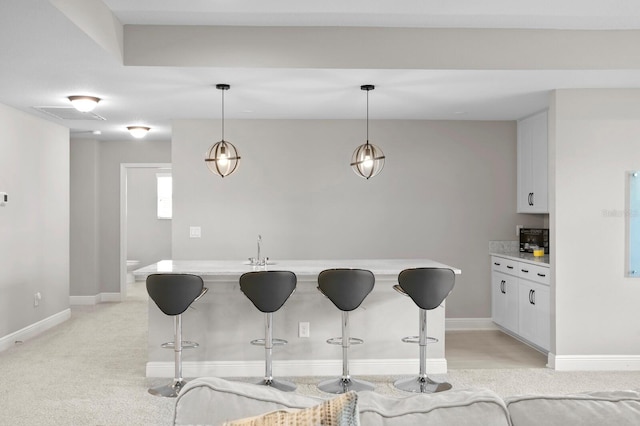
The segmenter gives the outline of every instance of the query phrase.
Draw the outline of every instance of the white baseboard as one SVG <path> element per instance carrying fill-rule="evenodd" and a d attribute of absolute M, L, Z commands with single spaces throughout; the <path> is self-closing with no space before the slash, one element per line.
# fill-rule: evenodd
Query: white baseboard
<path fill-rule="evenodd" d="M 191 361 L 182 363 L 184 377 L 260 377 L 264 375 L 265 365 L 263 359 L 253 361 Z M 287 377 L 312 376 L 333 376 L 340 375 L 342 370 L 342 360 L 290 360 L 286 361 L 273 361 L 273 370 L 278 376 Z M 349 361 L 350 373 L 354 375 L 408 375 L 417 374 L 419 370 L 419 359 L 382 359 L 362 360 L 354 359 Z M 175 367 L 173 362 L 148 362 L 146 368 L 146 377 L 163 377 L 170 378 L 174 376 Z M 447 374 L 447 359 L 427 359 L 427 372 L 431 374 Z"/>
<path fill-rule="evenodd" d="M 548 359 L 548 366 L 559 371 L 640 371 L 640 355 L 556 355 L 549 352 Z"/>
<path fill-rule="evenodd" d="M 445 318 L 445 331 L 466 330 L 497 330 L 498 328 L 492 320 L 491 318 Z"/>
<path fill-rule="evenodd" d="M 121 293 L 100 293 L 92 296 L 70 296 L 70 305 L 95 305 L 99 303 L 112 302 L 121 302 Z"/>
<path fill-rule="evenodd" d="M 66 309 L 60 312 L 10 334 L 0 338 L 0 352 L 14 346 L 16 341 L 24 341 L 32 338 L 62 323 L 71 317 L 71 313 L 70 309 Z"/>

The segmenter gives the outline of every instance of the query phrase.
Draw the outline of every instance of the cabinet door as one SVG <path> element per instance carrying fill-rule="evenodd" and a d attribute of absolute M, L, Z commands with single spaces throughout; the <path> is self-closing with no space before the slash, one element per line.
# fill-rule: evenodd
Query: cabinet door
<path fill-rule="evenodd" d="M 549 287 L 542 285 L 538 285 L 535 291 L 534 300 L 536 308 L 537 323 L 536 338 L 537 339 L 532 342 L 544 349 L 549 350 L 550 346 L 550 291 Z"/>
<path fill-rule="evenodd" d="M 548 171 L 547 146 L 547 111 L 537 114 L 518 121 L 517 136 L 517 211 L 521 213 L 548 213 L 548 180 L 547 175 Z"/>
<path fill-rule="evenodd" d="M 536 339 L 537 329 L 537 322 L 535 304 L 533 297 L 534 291 L 533 284 L 525 280 L 520 280 L 519 287 L 519 310 L 518 317 L 519 335 L 525 339 L 533 343 Z"/>
<path fill-rule="evenodd" d="M 517 129 L 517 212 L 529 212 L 531 208 L 531 198 L 533 190 L 533 186 L 532 179 L 533 173 L 532 169 L 533 165 L 531 159 L 533 156 L 533 125 L 530 119 L 518 120 Z"/>
<path fill-rule="evenodd" d="M 505 299 L 502 292 L 505 283 L 505 279 L 506 275 L 495 271 L 492 274 L 492 320 L 497 324 L 504 327 L 505 319 Z"/>
<path fill-rule="evenodd" d="M 494 271 L 492 275 L 492 316 L 495 323 L 507 329 L 517 333 L 518 331 L 518 290 L 516 277 Z"/>
<path fill-rule="evenodd" d="M 519 335 L 525 339 L 544 349 L 548 350 L 550 345 L 550 296 L 549 287 L 522 279 L 519 280 L 519 308 L 518 317 Z"/>

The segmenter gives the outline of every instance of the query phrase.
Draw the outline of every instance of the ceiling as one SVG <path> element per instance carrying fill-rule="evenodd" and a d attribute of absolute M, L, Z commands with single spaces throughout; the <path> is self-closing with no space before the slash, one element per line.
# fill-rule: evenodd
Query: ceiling
<path fill-rule="evenodd" d="M 170 140 L 172 119 L 220 118 L 220 92 L 214 88 L 216 83 L 231 83 L 231 90 L 225 94 L 226 118 L 268 119 L 362 119 L 365 113 L 364 94 L 359 89 L 360 84 L 376 84 L 378 89 L 370 93 L 370 114 L 373 119 L 514 120 L 546 107 L 550 90 L 558 88 L 640 88 L 640 71 L 634 70 L 454 70 L 249 68 L 162 67 L 126 66 L 97 44 L 47 0 L 1 0 L 0 5 L 0 103 L 69 127 L 73 137 L 90 137 L 102 140 L 129 140 L 126 125 L 147 125 L 153 128 L 146 139 Z M 270 0 L 102 0 L 122 24 L 286 26 L 353 26 L 460 28 L 617 29 L 640 29 L 640 3 L 636 0 L 541 0 L 534 2 L 507 0 L 407 0 L 401 1 L 367 0 Z M 106 121 L 60 120 L 38 111 L 34 107 L 68 106 L 67 95 L 88 94 L 103 98 L 95 112 Z M 101 136 L 92 136 L 93 129 L 102 131 Z"/>

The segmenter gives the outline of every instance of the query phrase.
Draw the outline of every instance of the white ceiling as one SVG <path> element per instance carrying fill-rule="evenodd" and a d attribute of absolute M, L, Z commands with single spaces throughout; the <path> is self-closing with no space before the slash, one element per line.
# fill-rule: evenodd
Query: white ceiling
<path fill-rule="evenodd" d="M 220 118 L 220 92 L 214 88 L 216 83 L 229 83 L 233 85 L 225 96 L 227 118 L 362 119 L 365 112 L 364 94 L 358 89 L 361 84 L 376 84 L 379 88 L 370 94 L 370 118 L 409 119 L 513 120 L 546 107 L 549 90 L 556 88 L 599 87 L 640 87 L 640 72 L 631 70 L 587 71 L 471 71 L 415 70 L 249 69 L 124 66 L 92 40 L 46 0 L 1 0 L 0 5 L 0 102 L 71 128 L 74 135 L 91 137 L 90 130 L 102 130 L 101 141 L 130 139 L 124 126 L 138 124 L 153 127 L 148 139 L 169 139 L 172 118 Z M 507 0 L 414 0 L 394 1 L 372 0 L 271 0 L 103 0 L 123 24 L 286 25 L 527 28 L 640 29 L 640 3 L 636 0 L 541 0 L 534 2 Z M 95 111 L 107 121 L 56 120 L 35 110 L 33 106 L 67 106 L 66 97 L 73 94 L 91 94 L 104 99 Z"/>

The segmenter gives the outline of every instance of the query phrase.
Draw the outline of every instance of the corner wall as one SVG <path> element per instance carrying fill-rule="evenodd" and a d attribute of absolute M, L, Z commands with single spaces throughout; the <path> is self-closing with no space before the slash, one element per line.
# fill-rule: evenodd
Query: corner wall
<path fill-rule="evenodd" d="M 72 143 L 72 169 L 82 181 L 73 181 L 71 198 L 79 201 L 75 205 L 74 217 L 82 217 L 81 221 L 72 223 L 72 247 L 82 247 L 88 245 L 89 249 L 73 251 L 71 296 L 90 297 L 98 296 L 104 293 L 120 293 L 120 163 L 171 163 L 171 150 L 169 141 L 135 140 L 99 142 L 94 140 L 77 140 Z"/>
<path fill-rule="evenodd" d="M 558 90 L 552 98 L 554 117 L 550 142 L 550 165 L 553 170 L 551 176 L 555 184 L 551 213 L 552 235 L 555 245 L 552 255 L 552 267 L 555 271 L 555 353 L 551 356 L 556 368 L 562 370 L 611 370 L 640 369 L 640 323 L 638 319 L 638 302 L 640 298 L 640 280 L 625 277 L 625 244 L 626 172 L 640 169 L 640 90 L 601 90 Z"/>
<path fill-rule="evenodd" d="M 0 209 L 0 350 L 34 332 L 45 329 L 69 318 L 69 131 L 63 127 L 0 104 L 0 191 L 8 192 L 9 202 Z M 39 306 L 34 308 L 34 295 L 38 291 L 42 296 Z"/>

